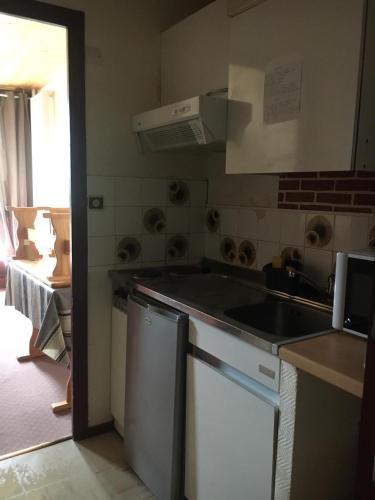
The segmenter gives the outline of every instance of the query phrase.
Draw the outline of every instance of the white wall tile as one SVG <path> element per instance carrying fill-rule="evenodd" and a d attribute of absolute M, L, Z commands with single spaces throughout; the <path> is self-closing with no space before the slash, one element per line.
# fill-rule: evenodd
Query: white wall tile
<path fill-rule="evenodd" d="M 189 181 L 188 184 L 190 191 L 190 205 L 194 207 L 198 207 L 206 205 L 207 201 L 207 181 Z"/>
<path fill-rule="evenodd" d="M 304 246 L 305 222 L 305 214 L 297 211 L 281 211 L 281 234 L 280 241 L 286 245 L 299 246 Z"/>
<path fill-rule="evenodd" d="M 311 243 L 306 239 L 306 237 L 308 230 L 308 226 L 312 219 L 313 219 L 318 216 L 323 218 L 327 220 L 331 227 L 332 232 L 332 236 L 329 242 L 323 246 L 318 248 L 320 248 L 326 250 L 332 250 L 333 247 L 334 233 L 335 216 L 331 214 L 325 214 L 319 213 L 307 213 L 306 216 L 305 242 L 305 247 L 312 247 Z"/>
<path fill-rule="evenodd" d="M 198 233 L 194 234 L 194 233 L 190 235 L 189 260 L 190 259 L 195 260 L 203 258 L 205 255 L 205 235 L 201 233 Z"/>
<path fill-rule="evenodd" d="M 172 234 L 179 233 L 189 233 L 189 223 L 190 209 L 185 207 L 171 207 L 166 209 L 166 217 L 167 221 L 166 228 L 166 233 Z"/>
<path fill-rule="evenodd" d="M 330 251 L 316 249 L 310 248 L 305 248 L 304 267 L 304 272 L 319 285 L 326 288 L 327 284 L 328 277 L 332 272 L 332 252 Z"/>
<path fill-rule="evenodd" d="M 167 180 L 163 179 L 152 179 L 146 178 L 142 180 L 142 206 L 160 206 L 164 207 L 167 203 Z"/>
<path fill-rule="evenodd" d="M 221 218 L 220 221 L 219 233 L 222 235 L 231 235 L 235 236 L 237 234 L 238 220 L 238 209 L 222 208 L 220 211 Z"/>
<path fill-rule="evenodd" d="M 115 240 L 114 236 L 106 236 L 102 237 L 89 237 L 88 242 L 88 266 L 103 266 L 110 265 L 114 264 L 115 260 Z"/>
<path fill-rule="evenodd" d="M 143 232 L 142 227 L 142 208 L 138 207 L 116 207 L 115 212 L 115 226 L 116 234 L 118 235 L 139 234 Z"/>
<path fill-rule="evenodd" d="M 220 251 L 220 236 L 216 233 L 206 233 L 205 238 L 205 256 L 208 258 L 215 260 L 221 260 Z"/>
<path fill-rule="evenodd" d="M 156 234 L 154 235 L 142 235 L 142 253 L 144 262 L 152 262 L 161 261 L 165 260 L 166 254 L 166 237 L 163 235 Z"/>
<path fill-rule="evenodd" d="M 264 266 L 272 261 L 273 257 L 279 255 L 279 244 L 275 242 L 263 241 L 258 241 L 257 262 L 257 270 L 262 271 Z"/>
<path fill-rule="evenodd" d="M 151 207 L 144 207 L 142 210 L 142 218 L 141 225 L 142 231 L 140 231 L 144 234 L 155 234 L 149 232 L 144 223 L 145 216 L 148 211 L 155 208 L 161 211 L 165 219 L 165 223 L 166 221 L 166 216 L 167 218 L 166 212 L 166 208 L 161 206 L 155 207 L 157 206 L 153 206 Z M 161 233 L 165 233 L 166 231 L 166 226 L 161 232 Z"/>
<path fill-rule="evenodd" d="M 256 240 L 252 240 L 249 238 L 237 237 L 232 239 L 234 240 L 236 247 L 236 258 L 232 265 L 234 265 L 250 269 L 257 269 L 258 251 L 258 243 Z M 241 243 L 246 240 L 247 240 L 251 242 L 254 248 L 255 252 L 255 258 L 253 262 L 250 266 L 242 266 L 242 265 L 238 257 L 239 257 L 239 250 Z"/>
<path fill-rule="evenodd" d="M 101 210 L 88 209 L 88 236 L 109 236 L 115 234 L 115 222 L 114 207 L 108 207 Z"/>
<path fill-rule="evenodd" d="M 237 233 L 229 233 L 234 234 L 240 237 L 254 239 L 258 239 L 258 220 L 257 215 L 255 210 L 249 209 L 239 209 L 237 212 Z"/>
<path fill-rule="evenodd" d="M 356 250 L 367 248 L 368 228 L 368 216 L 348 215 L 335 215 L 335 224 L 334 245 L 333 247 L 335 251 Z"/>
<path fill-rule="evenodd" d="M 206 222 L 206 209 L 203 207 L 191 207 L 189 211 L 190 222 L 189 227 L 189 231 L 192 233 L 204 233 L 207 231 Z"/>
<path fill-rule="evenodd" d="M 115 202 L 114 193 L 114 178 L 105 176 L 87 176 L 87 192 L 88 196 L 103 196 L 104 200 L 104 207 L 114 206 Z"/>
<path fill-rule="evenodd" d="M 142 206 L 142 179 L 138 178 L 131 177 L 127 177 L 121 178 L 117 177 L 115 180 L 115 206 Z"/>
<path fill-rule="evenodd" d="M 130 234 L 126 234 L 124 235 L 117 235 L 115 238 L 115 247 L 114 251 L 115 255 L 115 264 L 117 265 L 121 265 L 123 269 L 124 268 L 140 267 L 142 260 L 142 235 L 140 234 L 136 235 Z M 118 252 L 118 248 L 119 242 L 124 238 L 128 238 L 126 237 L 131 237 L 137 240 L 138 241 L 141 248 L 139 256 L 133 261 L 132 261 L 128 263 L 124 262 L 119 258 L 117 254 Z"/>
<path fill-rule="evenodd" d="M 276 209 L 267 209 L 263 210 L 257 210 L 258 222 L 258 237 L 260 241 L 278 242 L 280 241 L 281 233 L 281 211 Z"/>

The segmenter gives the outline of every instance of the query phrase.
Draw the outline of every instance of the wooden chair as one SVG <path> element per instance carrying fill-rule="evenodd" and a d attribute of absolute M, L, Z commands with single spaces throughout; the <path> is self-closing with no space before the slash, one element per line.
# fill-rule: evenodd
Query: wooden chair
<path fill-rule="evenodd" d="M 70 211 L 61 209 L 57 210 L 51 208 L 50 211 L 44 213 L 43 216 L 51 220 L 52 227 L 55 233 L 55 238 L 54 251 L 56 258 L 56 265 L 53 271 L 52 276 L 47 278 L 52 282 L 65 282 L 70 281 L 70 249 L 71 245 L 70 240 Z"/>

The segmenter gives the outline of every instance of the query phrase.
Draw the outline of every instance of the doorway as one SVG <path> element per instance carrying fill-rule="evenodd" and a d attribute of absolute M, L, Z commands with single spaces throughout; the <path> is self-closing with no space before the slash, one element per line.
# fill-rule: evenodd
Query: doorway
<path fill-rule="evenodd" d="M 66 31 L 67 35 L 68 75 L 68 98 L 70 113 L 68 121 L 70 132 L 70 151 L 68 155 L 70 161 L 71 239 L 71 251 L 70 264 L 71 268 L 72 320 L 72 397 L 73 401 L 72 416 L 72 433 L 74 439 L 79 439 L 87 435 L 88 431 L 87 406 L 87 278 L 86 195 L 85 138 L 85 104 L 84 81 L 84 17 L 83 13 L 34 1 L 23 0 L 16 2 L 0 0 L 0 13 L 23 18 L 44 23 L 48 23 Z M 36 196 L 41 196 L 42 190 Z M 37 192 L 36 185 L 33 192 Z"/>

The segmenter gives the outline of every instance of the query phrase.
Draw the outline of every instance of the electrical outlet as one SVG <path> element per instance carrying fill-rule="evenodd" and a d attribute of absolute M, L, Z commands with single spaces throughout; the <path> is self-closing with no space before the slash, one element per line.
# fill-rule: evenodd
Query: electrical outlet
<path fill-rule="evenodd" d="M 89 208 L 97 210 L 105 208 L 104 207 L 104 197 L 102 196 L 91 196 L 88 198 L 89 204 Z"/>

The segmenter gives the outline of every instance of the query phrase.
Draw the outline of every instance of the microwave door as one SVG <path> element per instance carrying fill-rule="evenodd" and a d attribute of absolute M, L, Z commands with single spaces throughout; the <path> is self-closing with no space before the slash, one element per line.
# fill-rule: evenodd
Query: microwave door
<path fill-rule="evenodd" d="M 374 306 L 375 296 L 375 265 L 373 261 L 363 259 L 349 258 L 347 264 L 346 291 L 345 296 L 344 319 L 344 329 L 351 332 L 362 335 L 367 337 L 370 333 L 373 325 L 375 308 Z"/>

